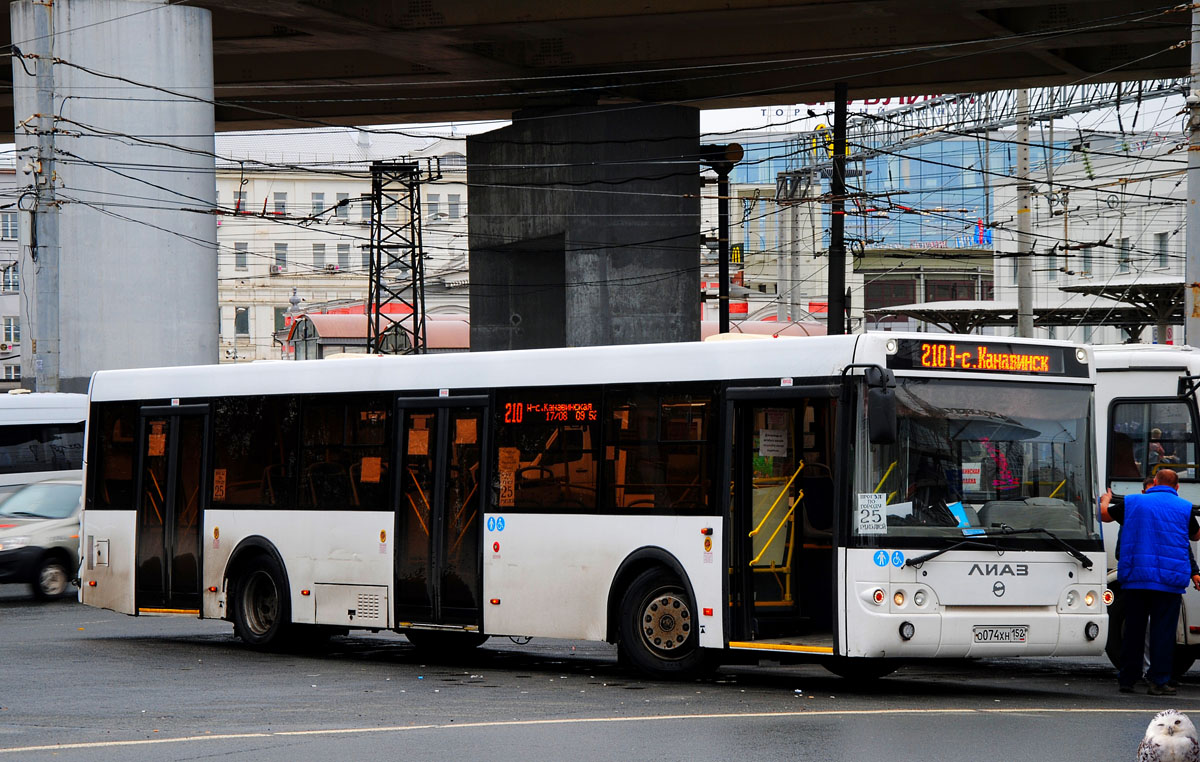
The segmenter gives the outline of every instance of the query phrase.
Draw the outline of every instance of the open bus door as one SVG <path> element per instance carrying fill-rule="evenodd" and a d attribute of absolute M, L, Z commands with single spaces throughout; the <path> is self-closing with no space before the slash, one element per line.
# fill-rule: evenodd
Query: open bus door
<path fill-rule="evenodd" d="M 137 610 L 143 613 L 199 613 L 201 596 L 201 533 L 204 495 L 202 474 L 206 473 L 207 405 L 142 406 L 139 444 L 141 469 L 138 482 L 135 599 Z"/>
<path fill-rule="evenodd" d="M 486 434 L 488 404 L 486 397 L 418 399 L 403 398 L 398 401 L 399 470 L 397 491 L 395 560 L 396 622 L 415 643 L 427 631 L 478 632 L 482 624 L 481 518 L 483 510 L 484 461 L 482 455 Z"/>
<path fill-rule="evenodd" d="M 730 647 L 759 647 L 777 650 L 833 654 L 835 559 L 833 548 L 833 525 L 836 514 L 834 428 L 835 422 L 834 387 L 729 390 L 732 441 L 732 489 L 730 511 Z"/>

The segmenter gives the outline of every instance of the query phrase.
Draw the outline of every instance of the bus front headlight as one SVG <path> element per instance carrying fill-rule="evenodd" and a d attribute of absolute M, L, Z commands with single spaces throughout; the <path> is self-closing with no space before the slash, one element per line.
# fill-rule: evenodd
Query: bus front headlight
<path fill-rule="evenodd" d="M 26 536 L 13 536 L 15 537 L 0 538 L 0 551 L 14 550 L 26 547 L 30 544 L 30 537 Z"/>

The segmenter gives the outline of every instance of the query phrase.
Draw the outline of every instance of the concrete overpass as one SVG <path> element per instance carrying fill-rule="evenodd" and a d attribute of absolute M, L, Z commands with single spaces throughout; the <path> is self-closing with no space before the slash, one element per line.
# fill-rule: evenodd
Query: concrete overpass
<path fill-rule="evenodd" d="M 852 98 L 977 91 L 1086 81 L 1143 79 L 1187 74 L 1187 47 L 1171 48 L 1189 36 L 1189 13 L 1160 0 L 848 0 L 581 0 L 565 3 L 560 0 L 259 0 L 197 0 L 187 3 L 212 10 L 217 129 L 289 127 L 326 123 L 353 125 L 510 116 L 518 108 L 604 104 L 681 103 L 710 108 L 826 101 L 835 81 L 848 81 Z M 11 94 L 3 101 L 0 125 L 12 125 Z"/>

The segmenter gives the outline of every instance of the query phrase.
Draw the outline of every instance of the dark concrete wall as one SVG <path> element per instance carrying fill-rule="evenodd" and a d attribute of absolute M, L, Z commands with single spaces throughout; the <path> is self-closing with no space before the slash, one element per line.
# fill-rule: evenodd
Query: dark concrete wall
<path fill-rule="evenodd" d="M 698 340 L 700 315 L 699 246 L 699 114 L 693 107 L 656 106 L 641 108 L 597 108 L 518 113 L 510 127 L 467 138 L 472 350 L 684 341 Z"/>

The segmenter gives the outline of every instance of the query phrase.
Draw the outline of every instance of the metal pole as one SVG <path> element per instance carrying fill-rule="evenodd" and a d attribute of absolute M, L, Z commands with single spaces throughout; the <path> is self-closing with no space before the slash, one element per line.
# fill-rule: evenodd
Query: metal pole
<path fill-rule="evenodd" d="M 59 388 L 59 263 L 60 255 L 59 232 L 59 212 L 55 197 L 54 93 L 53 3 L 39 3 L 35 15 L 36 76 L 38 141 L 38 151 L 35 167 L 36 199 L 32 221 L 31 258 L 34 264 L 35 324 L 31 327 L 35 390 L 39 392 L 57 392 Z"/>
<path fill-rule="evenodd" d="M 719 288 L 718 295 L 719 317 L 719 333 L 729 333 L 729 293 L 730 289 L 729 274 L 729 170 L 723 163 L 714 167 L 718 177 L 718 226 Z"/>
<path fill-rule="evenodd" d="M 1191 91 L 1187 98 L 1188 111 L 1189 143 L 1187 173 L 1186 237 L 1185 292 L 1185 328 L 1184 339 L 1189 346 L 1200 346 L 1200 7 L 1194 6 L 1192 11 L 1190 63 Z"/>
<path fill-rule="evenodd" d="M 1031 187 L 1029 180 L 1030 165 L 1029 154 L 1029 114 L 1028 91 L 1023 88 L 1017 91 L 1017 170 L 1018 186 L 1016 259 L 1015 263 L 1017 275 L 1017 336 L 1024 337 L 1033 337 L 1033 296 L 1031 242 L 1031 211 L 1030 207 Z"/>
<path fill-rule="evenodd" d="M 845 166 L 847 103 L 848 86 L 844 83 L 836 83 L 835 88 L 835 115 L 831 182 L 830 229 L 827 320 L 827 334 L 832 335 L 841 335 L 845 333 L 846 305 L 844 297 L 845 283 L 844 209 L 845 193 Z"/>

